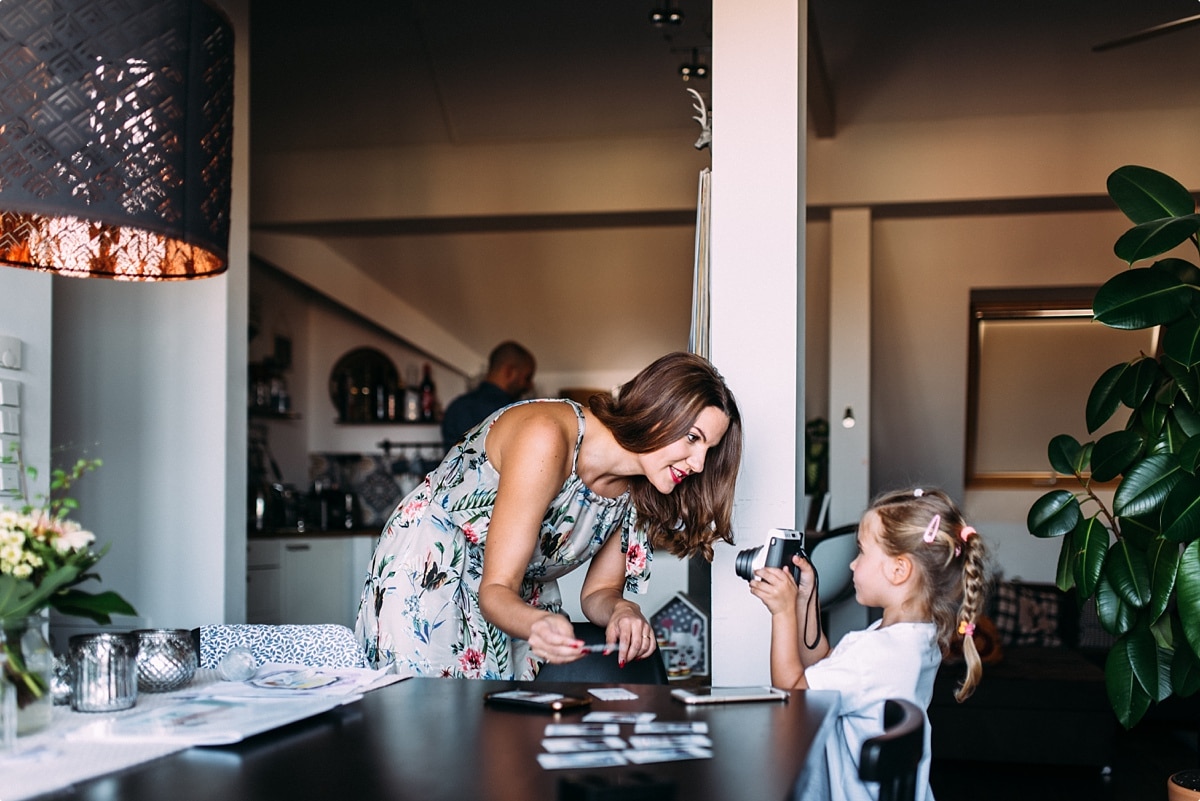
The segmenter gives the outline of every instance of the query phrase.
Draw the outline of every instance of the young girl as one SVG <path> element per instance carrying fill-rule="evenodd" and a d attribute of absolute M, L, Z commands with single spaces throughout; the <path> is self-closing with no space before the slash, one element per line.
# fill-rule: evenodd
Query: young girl
<path fill-rule="evenodd" d="M 840 798 L 871 801 L 877 797 L 877 788 L 857 780 L 862 743 L 883 731 L 883 705 L 888 698 L 906 699 L 925 709 L 930 704 L 936 672 L 954 634 L 962 635 L 966 674 L 955 695 L 960 702 L 970 696 L 980 679 L 983 667 L 972 638 L 976 619 L 982 614 L 986 583 L 986 544 L 942 491 L 917 489 L 888 493 L 876 499 L 861 520 L 857 534 L 858 554 L 851 564 L 858 604 L 883 609 L 882 618 L 866 629 L 846 634 L 832 651 L 823 633 L 814 643 L 819 611 L 810 600 L 816 589 L 814 572 L 808 561 L 793 557 L 801 575 L 798 587 L 788 569 L 760 568 L 749 588 L 772 613 L 771 678 L 774 685 L 783 688 L 834 690 L 841 694 L 838 725 L 825 750 L 829 784 Z M 929 786 L 930 733 L 926 725 L 924 755 L 919 773 L 917 798 L 933 799 Z"/>

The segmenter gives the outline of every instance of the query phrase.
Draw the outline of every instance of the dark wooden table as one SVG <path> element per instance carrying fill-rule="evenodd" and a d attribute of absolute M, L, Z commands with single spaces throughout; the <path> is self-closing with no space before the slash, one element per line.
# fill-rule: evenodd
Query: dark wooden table
<path fill-rule="evenodd" d="M 637 701 L 593 701 L 591 710 L 653 711 L 659 720 L 707 720 L 714 755 L 711 759 L 580 770 L 544 770 L 536 760 L 546 723 L 579 721 L 585 711 L 554 714 L 488 706 L 482 700 L 486 691 L 522 687 L 543 691 L 586 692 L 587 685 L 415 678 L 370 693 L 354 704 L 254 737 L 233 746 L 194 748 L 65 790 L 60 796 L 93 801 L 214 801 L 245 801 L 354 799 L 388 801 L 555 801 L 562 777 L 596 776 L 616 785 L 637 781 L 637 774 L 675 783 L 677 801 L 782 801 L 793 797 L 809 758 L 819 759 L 836 716 L 837 693 L 796 691 L 788 702 L 761 702 L 689 707 L 671 698 L 668 686 L 622 685 L 639 695 Z M 622 737 L 632 734 L 632 726 L 622 726 Z"/>

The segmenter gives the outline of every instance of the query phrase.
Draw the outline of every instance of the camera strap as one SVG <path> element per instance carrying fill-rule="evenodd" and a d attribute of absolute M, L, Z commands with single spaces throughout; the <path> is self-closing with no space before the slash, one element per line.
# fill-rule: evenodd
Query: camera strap
<path fill-rule="evenodd" d="M 816 648 L 820 641 L 822 634 L 822 626 L 819 601 L 819 575 L 809 559 L 809 563 L 813 570 L 813 590 L 809 599 L 804 621 L 804 630 L 802 636 L 805 647 L 811 650 Z M 810 617 L 815 621 L 816 631 L 812 643 L 808 639 L 808 621 Z"/>

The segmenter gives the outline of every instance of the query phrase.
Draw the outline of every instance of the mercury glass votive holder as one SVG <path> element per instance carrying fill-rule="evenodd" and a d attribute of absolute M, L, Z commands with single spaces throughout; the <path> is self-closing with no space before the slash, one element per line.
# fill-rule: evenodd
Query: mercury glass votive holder
<path fill-rule="evenodd" d="M 138 641 L 137 666 L 137 680 L 139 690 L 145 692 L 166 692 L 181 688 L 191 682 L 197 668 L 198 656 L 191 632 L 185 629 L 142 629 L 132 632 Z"/>

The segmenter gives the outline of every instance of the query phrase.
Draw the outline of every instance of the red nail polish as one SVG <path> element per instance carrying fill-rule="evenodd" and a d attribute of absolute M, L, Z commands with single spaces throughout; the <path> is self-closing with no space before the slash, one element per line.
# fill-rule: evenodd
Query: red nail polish
<path fill-rule="evenodd" d="M 623 660 L 619 660 L 619 668 L 623 668 L 625 665 L 625 660 L 621 659 Z"/>

